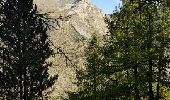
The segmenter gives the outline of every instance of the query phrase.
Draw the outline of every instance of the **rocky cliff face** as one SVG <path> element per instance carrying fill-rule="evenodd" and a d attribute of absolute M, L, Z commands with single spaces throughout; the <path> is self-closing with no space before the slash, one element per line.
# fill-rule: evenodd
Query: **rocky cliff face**
<path fill-rule="evenodd" d="M 77 88 L 75 84 L 73 84 L 76 80 L 75 69 L 79 68 L 83 68 L 84 64 L 84 48 L 86 45 L 87 41 L 91 38 L 92 34 L 96 33 L 100 38 L 103 35 L 107 32 L 107 27 L 106 29 L 107 24 L 104 21 L 105 14 L 88 0 L 35 0 L 34 3 L 38 4 L 38 9 L 43 12 L 51 12 L 50 17 L 57 19 L 58 19 L 58 23 L 52 23 L 55 28 L 55 29 L 50 30 L 50 38 L 53 43 L 53 45 L 51 46 L 56 54 L 55 56 L 50 58 L 51 59 L 48 60 L 53 62 L 53 66 L 51 67 L 49 71 L 51 75 L 58 74 L 59 76 L 58 80 L 56 82 L 53 87 L 47 91 L 51 91 L 51 96 L 66 96 L 68 95 L 64 92 L 71 91 L 76 91 Z M 59 54 L 58 47 L 60 47 L 66 54 L 69 58 L 69 60 L 64 59 L 66 58 L 61 54 Z"/>

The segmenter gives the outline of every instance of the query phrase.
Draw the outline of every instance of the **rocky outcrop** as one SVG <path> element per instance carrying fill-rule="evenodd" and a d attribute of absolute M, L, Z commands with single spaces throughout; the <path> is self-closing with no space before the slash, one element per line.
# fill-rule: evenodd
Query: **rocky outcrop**
<path fill-rule="evenodd" d="M 73 84 L 76 80 L 75 69 L 84 67 L 84 48 L 86 45 L 87 41 L 91 38 L 92 34 L 96 33 L 100 38 L 101 36 L 107 32 L 107 25 L 104 20 L 105 15 L 100 9 L 95 6 L 88 0 L 35 0 L 34 3 L 38 4 L 38 9 L 43 12 L 50 12 L 50 17 L 56 19 L 57 19 L 58 23 L 53 23 L 54 29 L 50 30 L 49 35 L 51 40 L 53 44 L 51 47 L 53 48 L 56 54 L 55 57 L 52 57 L 48 60 L 53 62 L 53 66 L 51 67 L 49 71 L 51 75 L 58 74 L 59 76 L 58 80 L 56 82 L 53 87 L 47 91 L 51 91 L 51 96 L 62 96 L 66 97 L 67 96 L 66 91 L 76 91 L 77 87 Z M 64 56 L 62 54 L 58 54 L 58 47 L 65 52 L 69 59 L 66 60 Z"/>

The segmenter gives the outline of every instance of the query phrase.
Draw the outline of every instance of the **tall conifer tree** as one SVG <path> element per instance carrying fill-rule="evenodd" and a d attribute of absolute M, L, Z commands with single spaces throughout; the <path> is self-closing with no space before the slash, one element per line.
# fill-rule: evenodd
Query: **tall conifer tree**
<path fill-rule="evenodd" d="M 100 99 L 102 96 L 99 91 L 102 86 L 103 78 L 103 76 L 101 72 L 100 71 L 101 64 L 100 63 L 101 58 L 100 54 L 101 55 L 99 43 L 96 35 L 94 35 L 88 44 L 88 45 L 85 50 L 85 58 L 86 56 L 85 68 L 80 70 L 77 70 L 77 83 L 76 83 L 79 87 L 79 91 L 74 93 L 70 93 L 70 95 L 69 99 L 72 100 L 102 100 Z"/>
<path fill-rule="evenodd" d="M 1 94 L 3 98 L 3 99 L 8 100 L 23 100 L 42 99 L 43 97 L 43 91 L 52 85 L 57 77 L 58 76 L 52 77 L 50 77 L 48 71 L 48 67 L 50 67 L 52 63 L 46 62 L 47 57 L 48 59 L 53 52 L 53 51 L 50 47 L 49 41 L 48 40 L 48 36 L 47 32 L 48 28 L 48 18 L 44 14 L 40 14 L 37 10 L 37 5 L 33 4 L 33 0 L 5 0 L 1 2 L 2 15 L 0 29 L 1 53 L 0 60 L 1 64 L 0 81 Z"/>
<path fill-rule="evenodd" d="M 111 52 L 111 54 L 116 54 L 113 59 L 107 62 L 108 63 L 114 62 L 107 67 L 113 67 L 113 74 L 115 73 L 123 76 L 119 82 L 119 84 L 128 84 L 126 85 L 132 92 L 129 94 L 127 91 L 124 95 L 126 98 L 138 100 L 142 98 L 147 98 L 150 100 L 160 99 L 159 92 L 160 83 L 164 80 L 161 80 L 169 62 L 169 55 L 167 55 L 167 49 L 169 49 L 170 40 L 169 35 L 169 26 L 170 28 L 168 17 L 169 19 L 169 8 L 168 1 L 164 0 L 163 1 L 157 0 L 158 1 L 150 0 L 124 0 L 123 5 L 120 11 L 113 14 L 111 23 L 109 21 L 110 29 L 110 38 L 106 43 L 106 47 L 105 45 L 106 50 L 104 55 L 108 58 L 108 52 Z M 156 96 L 155 85 L 157 82 L 157 99 Z"/>

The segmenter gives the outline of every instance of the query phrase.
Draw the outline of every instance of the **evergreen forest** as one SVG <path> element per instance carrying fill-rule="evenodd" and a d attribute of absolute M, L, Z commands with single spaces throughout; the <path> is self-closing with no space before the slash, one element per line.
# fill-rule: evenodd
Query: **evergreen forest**
<path fill-rule="evenodd" d="M 57 49 L 59 54 L 65 57 L 66 61 L 65 62 L 67 66 L 68 62 L 71 62 L 75 60 L 68 57 L 62 48 L 52 48 L 53 43 L 50 41 L 49 32 L 53 27 L 51 23 L 63 18 L 52 19 L 49 15 L 49 12 L 43 13 L 38 10 L 38 6 L 32 2 L 34 0 L 0 0 L 0 100 L 170 100 L 170 0 L 122 0 L 122 5 L 115 11 L 104 19 L 108 26 L 108 33 L 103 35 L 101 40 L 97 34 L 98 33 L 94 33 L 91 38 L 87 40 L 87 44 L 84 51 L 85 61 L 83 64 L 85 66 L 81 69 L 76 68 L 76 82 L 74 83 L 78 87 L 77 91 L 65 91 L 68 95 L 68 97 L 61 97 L 51 98 L 53 97 L 46 98 L 44 92 L 53 87 L 53 86 L 58 79 L 59 75 L 50 75 L 49 68 L 53 66 L 53 62 L 47 59 L 55 55 L 54 49 Z M 72 64 L 72 67 L 78 67 Z"/>

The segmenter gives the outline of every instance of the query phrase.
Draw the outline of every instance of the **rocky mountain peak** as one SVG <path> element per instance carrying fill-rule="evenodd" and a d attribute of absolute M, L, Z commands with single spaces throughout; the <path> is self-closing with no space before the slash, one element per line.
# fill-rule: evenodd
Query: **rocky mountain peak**
<path fill-rule="evenodd" d="M 90 3 L 90 0 L 34 0 L 35 3 L 39 5 L 41 4 L 42 5 L 49 6 L 62 7 L 68 8 L 68 5 L 70 7 L 75 5 L 81 2 L 82 3 Z"/>
<path fill-rule="evenodd" d="M 54 48 L 56 47 L 60 47 L 67 55 L 71 61 L 71 65 L 68 61 L 66 65 L 66 61 L 64 57 L 60 55 L 56 55 L 55 57 L 52 57 L 48 60 L 53 63 L 53 67 L 51 67 L 49 71 L 52 75 L 57 74 L 59 75 L 58 79 L 51 90 L 48 91 L 52 91 L 50 95 L 53 96 L 62 96 L 66 97 L 67 95 L 66 91 L 76 91 L 77 87 L 74 83 L 76 81 L 75 66 L 73 68 L 73 64 L 76 65 L 76 69 L 81 68 L 83 68 L 85 60 L 84 57 L 84 48 L 87 44 L 87 41 L 89 41 L 94 33 L 101 37 L 108 31 L 107 26 L 105 22 L 105 13 L 104 13 L 98 8 L 89 1 L 91 0 L 34 0 L 34 3 L 38 4 L 37 5 L 39 10 L 43 12 L 51 12 L 49 16 L 55 19 L 58 19 L 57 23 L 54 23 L 55 30 L 50 30 L 50 35 L 49 33 L 50 38 L 53 43 L 54 52 L 57 54 L 59 50 Z"/>

